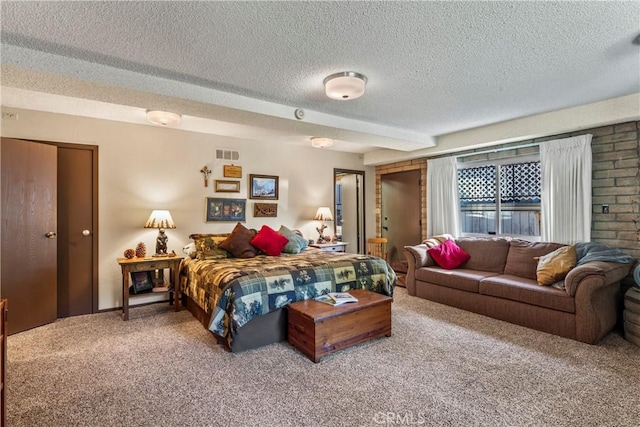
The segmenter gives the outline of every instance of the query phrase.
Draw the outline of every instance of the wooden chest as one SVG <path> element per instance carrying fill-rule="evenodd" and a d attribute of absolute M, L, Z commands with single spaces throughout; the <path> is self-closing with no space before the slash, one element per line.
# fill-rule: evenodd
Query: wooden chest
<path fill-rule="evenodd" d="M 624 323 L 625 339 L 626 339 L 640 347 L 640 292 L 637 288 L 631 287 L 625 294 L 624 303 L 625 307 L 624 312 Z"/>
<path fill-rule="evenodd" d="M 288 341 L 299 350 L 316 363 L 325 355 L 378 337 L 391 335 L 391 297 L 364 290 L 352 290 L 348 292 L 358 299 L 358 303 L 349 303 L 338 306 L 333 306 L 313 300 L 300 301 L 288 305 Z"/>

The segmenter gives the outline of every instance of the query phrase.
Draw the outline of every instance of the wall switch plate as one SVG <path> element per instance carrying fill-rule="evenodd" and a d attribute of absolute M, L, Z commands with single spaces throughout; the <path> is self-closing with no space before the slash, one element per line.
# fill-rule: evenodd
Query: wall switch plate
<path fill-rule="evenodd" d="M 602 207 L 602 213 L 604 214 L 608 214 L 609 212 L 609 205 L 605 204 L 603 204 Z"/>

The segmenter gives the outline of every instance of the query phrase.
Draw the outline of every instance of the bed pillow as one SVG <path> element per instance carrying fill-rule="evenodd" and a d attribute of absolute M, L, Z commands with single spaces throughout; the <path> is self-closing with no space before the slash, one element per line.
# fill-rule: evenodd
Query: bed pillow
<path fill-rule="evenodd" d="M 577 260 L 576 247 L 572 245 L 562 247 L 546 255 L 539 257 L 536 273 L 537 277 L 537 283 L 542 286 L 547 286 L 564 279 L 570 270 L 576 266 Z"/>
<path fill-rule="evenodd" d="M 288 242 L 285 246 L 282 252 L 287 253 L 296 254 L 300 253 L 303 249 L 307 247 L 308 243 L 306 239 L 305 239 L 295 232 L 289 229 L 282 224 L 278 232 L 288 239 Z"/>
<path fill-rule="evenodd" d="M 218 247 L 223 249 L 230 253 L 235 257 L 240 258 L 251 258 L 257 256 L 258 249 L 250 244 L 251 241 L 256 235 L 255 231 L 247 228 L 242 223 L 237 223 L 232 232 L 225 240 L 218 245 Z"/>
<path fill-rule="evenodd" d="M 470 256 L 452 240 L 446 240 L 439 245 L 428 249 L 427 252 L 436 263 L 442 268 L 450 270 L 458 267 L 470 259 Z"/>
<path fill-rule="evenodd" d="M 225 250 L 219 247 L 219 244 L 229 236 L 228 232 L 223 234 L 192 234 L 188 237 L 193 240 L 195 247 L 195 254 L 188 254 L 193 258 L 200 260 L 220 259 L 229 257 L 229 253 Z"/>
<path fill-rule="evenodd" d="M 288 238 L 272 229 L 268 225 L 263 225 L 261 229 L 251 241 L 251 244 L 269 256 L 279 256 L 289 241 Z"/>

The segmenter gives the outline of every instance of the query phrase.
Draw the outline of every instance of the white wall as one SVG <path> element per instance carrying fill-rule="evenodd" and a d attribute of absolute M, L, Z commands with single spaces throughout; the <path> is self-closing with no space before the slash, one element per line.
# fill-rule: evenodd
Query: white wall
<path fill-rule="evenodd" d="M 236 223 L 205 223 L 205 197 L 247 198 L 246 227 L 259 229 L 264 223 L 277 230 L 281 224 L 300 229 L 307 238 L 315 238 L 315 222 L 311 220 L 318 206 L 333 206 L 333 168 L 364 170 L 366 175 L 367 236 L 375 235 L 374 209 L 375 205 L 375 177 L 373 167 L 364 167 L 361 155 L 312 148 L 270 144 L 138 124 L 133 124 L 11 108 L 18 113 L 19 120 L 2 120 L 1 136 L 6 137 L 97 145 L 99 152 L 99 309 L 107 309 L 121 306 L 121 272 L 115 258 L 122 257 L 125 249 L 134 247 L 140 241 L 145 243 L 149 253 L 154 253 L 157 230 L 142 228 L 152 209 L 169 209 L 178 228 L 166 231 L 169 238 L 168 249 L 181 254 L 181 248 L 189 242 L 188 234 L 230 232 Z M 253 218 L 253 200 L 247 199 L 248 176 L 252 174 L 279 175 L 278 218 Z M 240 160 L 233 163 L 243 168 L 240 193 L 214 193 L 213 180 L 222 178 L 222 165 L 232 163 L 215 161 L 215 148 L 227 148 L 240 151 Z M 206 164 L 212 171 L 209 186 L 205 188 L 200 170 Z M 151 296 L 137 302 L 145 302 L 158 296 Z"/>

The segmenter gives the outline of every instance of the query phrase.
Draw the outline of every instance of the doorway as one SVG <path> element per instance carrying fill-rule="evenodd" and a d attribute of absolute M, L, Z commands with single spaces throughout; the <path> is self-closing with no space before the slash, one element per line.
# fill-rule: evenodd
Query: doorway
<path fill-rule="evenodd" d="M 418 244 L 421 240 L 421 197 L 420 193 L 421 185 L 421 171 L 418 169 L 381 175 L 381 236 L 387 238 L 388 262 L 397 271 L 406 271 L 405 265 L 404 246 Z"/>
<path fill-rule="evenodd" d="M 346 252 L 357 253 L 363 254 L 365 250 L 365 221 L 364 208 L 365 204 L 364 191 L 364 171 L 341 169 L 334 169 L 334 205 L 335 219 L 334 224 L 335 228 L 334 232 L 342 241 L 347 243 Z"/>
<path fill-rule="evenodd" d="M 98 148 L 94 146 L 2 138 L 2 257 L 3 261 L 1 270 L 2 298 L 7 298 L 13 314 L 9 323 L 9 334 L 15 333 L 49 323 L 58 318 L 96 312 L 98 307 L 97 290 L 97 181 Z"/>

